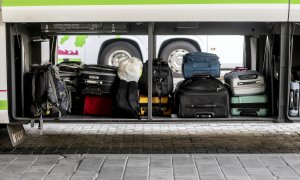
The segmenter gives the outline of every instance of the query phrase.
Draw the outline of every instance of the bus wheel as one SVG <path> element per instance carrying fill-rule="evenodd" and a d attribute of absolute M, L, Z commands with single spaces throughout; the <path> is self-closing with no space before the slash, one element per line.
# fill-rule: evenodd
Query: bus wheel
<path fill-rule="evenodd" d="M 98 59 L 98 63 L 101 64 L 114 66 L 118 67 L 121 60 L 126 59 L 133 57 L 135 57 L 141 59 L 141 55 L 136 47 L 130 43 L 123 41 L 118 41 L 120 42 L 116 42 L 112 43 L 105 47 L 100 56 L 99 55 L 100 59 Z"/>
<path fill-rule="evenodd" d="M 168 62 L 169 67 L 172 69 L 173 75 L 175 77 L 182 77 L 182 68 L 181 68 L 183 60 L 183 56 L 188 53 L 190 52 L 194 52 L 199 51 L 194 45 L 188 42 L 184 41 L 174 41 L 176 42 L 172 42 L 165 46 L 161 53 L 160 57 L 164 60 Z"/>

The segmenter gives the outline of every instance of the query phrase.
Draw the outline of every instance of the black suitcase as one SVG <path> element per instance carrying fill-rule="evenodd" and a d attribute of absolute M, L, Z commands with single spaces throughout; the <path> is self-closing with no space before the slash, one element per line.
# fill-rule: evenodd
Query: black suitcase
<path fill-rule="evenodd" d="M 59 69 L 59 73 L 62 81 L 67 85 L 67 87 L 72 93 L 77 91 L 77 86 L 79 74 L 80 72 L 83 68 L 83 64 L 79 62 L 62 62 L 57 65 Z"/>
<path fill-rule="evenodd" d="M 175 98 L 178 114 L 179 117 L 184 118 L 224 118 L 228 117 L 229 113 L 229 93 L 227 89 L 223 83 L 219 80 L 209 75 L 194 75 L 191 79 L 185 80 L 177 84 L 175 92 Z"/>
<path fill-rule="evenodd" d="M 82 93 L 86 95 L 101 95 L 114 94 L 117 88 L 119 77 L 118 79 L 117 72 L 117 68 L 115 67 L 100 65 L 86 65 L 82 71 L 81 71 L 79 80 L 79 84 L 82 90 Z"/>

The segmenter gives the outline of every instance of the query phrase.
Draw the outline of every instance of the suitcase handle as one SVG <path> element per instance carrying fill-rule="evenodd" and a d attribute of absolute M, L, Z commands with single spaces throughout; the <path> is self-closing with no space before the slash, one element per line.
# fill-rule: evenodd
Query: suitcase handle
<path fill-rule="evenodd" d="M 194 74 L 192 76 L 193 79 L 201 78 L 210 79 L 214 78 L 213 77 L 213 76 L 209 74 L 205 74 L 198 73 Z"/>
<path fill-rule="evenodd" d="M 243 116 L 258 116 L 257 112 L 255 111 L 241 111 L 240 115 Z"/>
<path fill-rule="evenodd" d="M 237 77 L 241 80 L 255 79 L 259 78 L 258 77 L 258 75 L 256 74 L 248 74 L 246 75 L 240 75 Z"/>
<path fill-rule="evenodd" d="M 249 70 L 245 67 L 235 67 L 234 71 L 246 71 Z"/>
<path fill-rule="evenodd" d="M 190 105 L 190 108 L 214 108 L 218 106 L 211 104 L 203 105 L 198 104 L 194 105 Z"/>
<path fill-rule="evenodd" d="M 212 112 L 201 112 L 199 113 L 195 113 L 194 116 L 196 118 L 214 118 L 214 113 Z"/>
<path fill-rule="evenodd" d="M 249 82 L 239 82 L 238 85 L 246 85 L 257 84 L 261 82 L 262 81 L 251 81 Z"/>

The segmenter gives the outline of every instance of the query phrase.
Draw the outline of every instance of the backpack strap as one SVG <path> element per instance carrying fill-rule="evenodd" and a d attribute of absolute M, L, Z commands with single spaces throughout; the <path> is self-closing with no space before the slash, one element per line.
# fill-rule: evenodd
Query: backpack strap
<path fill-rule="evenodd" d="M 58 118 L 61 118 L 60 106 L 59 101 L 57 95 L 57 93 L 54 81 L 54 75 L 51 73 L 53 73 L 51 68 L 49 68 L 49 70 L 47 72 L 49 80 L 50 85 L 52 90 L 53 90 L 53 95 L 55 100 L 55 104 L 58 108 L 59 114 Z"/>
<path fill-rule="evenodd" d="M 138 86 L 136 82 L 129 82 L 128 87 L 128 101 L 131 108 L 136 114 L 136 115 L 139 120 L 141 119 L 141 118 L 140 114 L 141 116 L 138 100 Z"/>
<path fill-rule="evenodd" d="M 32 79 L 32 85 L 31 83 L 32 87 L 32 102 L 35 102 L 36 100 L 35 94 L 36 92 L 36 84 L 35 86 L 36 80 L 36 71 L 35 71 L 31 74 L 33 74 Z"/>

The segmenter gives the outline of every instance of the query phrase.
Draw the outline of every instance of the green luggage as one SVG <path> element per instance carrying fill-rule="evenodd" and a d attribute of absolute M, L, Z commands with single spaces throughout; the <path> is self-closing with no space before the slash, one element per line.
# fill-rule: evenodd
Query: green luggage
<path fill-rule="evenodd" d="M 254 95 L 250 96 L 241 96 L 231 97 L 231 115 L 236 116 L 256 116 L 263 117 L 268 115 L 268 99 L 266 95 Z"/>

